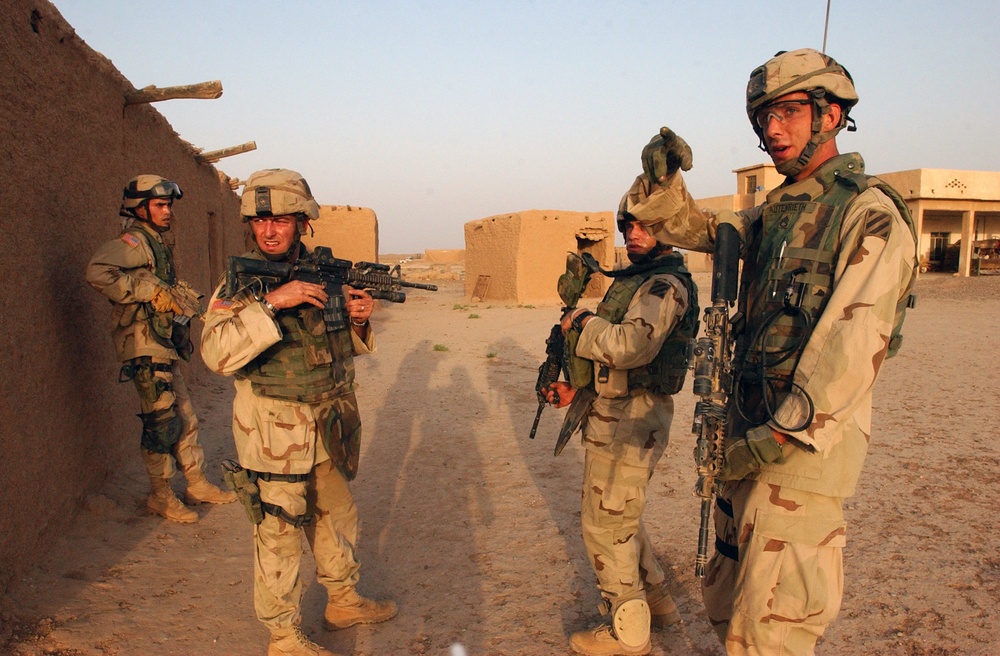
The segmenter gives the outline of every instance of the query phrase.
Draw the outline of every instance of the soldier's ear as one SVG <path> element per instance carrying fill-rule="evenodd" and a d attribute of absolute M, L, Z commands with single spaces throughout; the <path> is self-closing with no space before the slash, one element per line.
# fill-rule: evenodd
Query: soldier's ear
<path fill-rule="evenodd" d="M 822 118 L 822 129 L 824 132 L 836 129 L 841 123 L 843 115 L 843 109 L 837 102 L 831 102 L 826 113 Z"/>

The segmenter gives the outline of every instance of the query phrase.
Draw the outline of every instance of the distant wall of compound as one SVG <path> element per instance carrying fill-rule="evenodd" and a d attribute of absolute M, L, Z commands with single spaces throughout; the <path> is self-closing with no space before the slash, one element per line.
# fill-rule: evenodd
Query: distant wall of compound
<path fill-rule="evenodd" d="M 559 301 L 556 287 L 559 276 L 565 271 L 566 253 L 590 252 L 603 267 L 610 268 L 614 262 L 614 244 L 615 226 L 613 212 L 586 213 L 555 210 L 531 210 L 470 221 L 465 224 L 465 278 L 466 296 L 474 300 L 505 301 L 519 303 L 546 303 Z M 608 279 L 599 275 L 593 277 L 585 297 L 601 296 L 608 287 Z"/>

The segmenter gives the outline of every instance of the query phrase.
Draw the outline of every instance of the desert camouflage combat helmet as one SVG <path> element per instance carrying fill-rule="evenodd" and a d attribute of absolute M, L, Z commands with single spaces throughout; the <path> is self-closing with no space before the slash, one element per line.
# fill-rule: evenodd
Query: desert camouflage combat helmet
<path fill-rule="evenodd" d="M 168 180 L 159 176 L 150 174 L 144 174 L 132 178 L 123 189 L 123 199 L 120 211 L 120 216 L 135 217 L 135 209 L 154 198 L 160 198 L 179 199 L 183 197 L 183 193 L 177 183 Z"/>
<path fill-rule="evenodd" d="M 632 215 L 632 210 L 646 201 L 649 197 L 651 190 L 651 186 L 645 174 L 637 177 L 630 188 L 621 198 L 616 216 L 616 225 L 619 232 L 625 237 L 627 224 L 631 221 L 637 221 L 636 217 Z M 660 246 L 667 247 L 673 247 L 672 243 L 664 241 L 665 232 L 660 230 L 649 230 L 649 227 L 644 225 Z"/>
<path fill-rule="evenodd" d="M 300 215 L 311 220 L 319 218 L 319 207 L 313 196 L 306 180 L 297 172 L 285 169 L 266 169 L 251 174 L 246 181 L 241 199 L 241 215 L 247 220 L 257 217 L 292 215 Z"/>
<path fill-rule="evenodd" d="M 809 95 L 813 108 L 812 139 L 799 159 L 779 168 L 779 172 L 789 176 L 799 172 L 811 158 L 818 144 L 831 139 L 845 127 L 850 131 L 854 131 L 853 120 L 848 117 L 850 110 L 859 101 L 851 74 L 831 57 L 812 49 L 805 48 L 792 51 L 781 51 L 768 61 L 751 72 L 746 92 L 746 112 L 755 132 L 760 139 L 760 147 L 764 151 L 763 129 L 757 124 L 757 116 L 761 109 L 783 96 L 795 92 L 803 92 Z M 842 107 L 841 123 L 829 132 L 820 133 L 821 117 L 828 112 L 833 101 Z"/>

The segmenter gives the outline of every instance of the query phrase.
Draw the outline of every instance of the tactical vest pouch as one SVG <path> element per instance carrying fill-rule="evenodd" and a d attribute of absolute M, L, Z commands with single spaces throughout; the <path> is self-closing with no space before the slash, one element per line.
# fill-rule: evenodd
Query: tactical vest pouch
<path fill-rule="evenodd" d="M 254 525 L 259 525 L 263 519 L 263 510 L 258 487 L 254 481 L 256 477 L 232 460 L 228 459 L 222 462 L 224 480 L 228 488 L 235 493 L 243 506 L 249 520 Z"/>
<path fill-rule="evenodd" d="M 629 396 L 629 370 L 612 369 L 604 364 L 593 362 L 592 366 L 596 370 L 595 387 L 599 397 L 612 399 Z"/>
<path fill-rule="evenodd" d="M 568 380 L 571 386 L 577 389 L 592 386 L 594 362 L 580 357 L 575 354 L 581 334 L 580 331 L 573 329 L 566 333 L 564 359 L 566 365 Z"/>
<path fill-rule="evenodd" d="M 173 448 L 178 442 L 183 431 L 183 422 L 173 406 L 169 408 L 148 413 L 141 413 L 137 415 L 142 421 L 143 425 L 141 440 L 141 446 L 147 450 L 155 453 L 166 454 L 171 453 Z"/>
<path fill-rule="evenodd" d="M 356 397 L 353 392 L 317 403 L 314 409 L 317 419 L 316 425 L 323 443 L 333 462 L 349 482 L 357 475 L 360 449 L 361 423 Z"/>

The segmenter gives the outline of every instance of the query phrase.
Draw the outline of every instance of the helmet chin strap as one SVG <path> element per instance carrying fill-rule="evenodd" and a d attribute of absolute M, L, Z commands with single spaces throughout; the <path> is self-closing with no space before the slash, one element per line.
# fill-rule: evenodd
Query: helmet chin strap
<path fill-rule="evenodd" d="M 819 145 L 835 137 L 843 126 L 838 126 L 827 132 L 822 132 L 822 118 L 830 112 L 830 105 L 825 97 L 825 93 L 821 88 L 810 93 L 813 109 L 812 132 L 812 137 L 803 149 L 799 157 L 795 160 L 776 165 L 776 170 L 787 177 L 793 177 L 800 173 L 809 163 L 813 157 Z M 761 140 L 760 147 L 767 152 L 763 139 L 763 131 L 758 134 Z"/>
<path fill-rule="evenodd" d="M 658 242 L 648 253 L 641 255 L 628 253 L 627 257 L 632 264 L 642 264 L 650 262 L 663 253 L 668 249 L 662 244 Z"/>
<path fill-rule="evenodd" d="M 169 227 L 162 227 L 155 224 L 149 216 L 150 211 L 148 205 L 148 200 L 146 200 L 132 211 L 132 216 L 135 221 L 140 221 L 154 231 L 160 234 L 167 232 L 171 229 Z M 146 217 L 141 216 L 137 210 L 141 208 L 145 208 Z"/>

